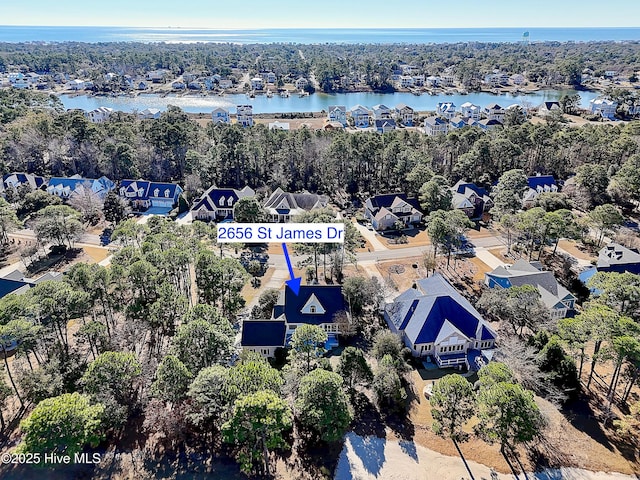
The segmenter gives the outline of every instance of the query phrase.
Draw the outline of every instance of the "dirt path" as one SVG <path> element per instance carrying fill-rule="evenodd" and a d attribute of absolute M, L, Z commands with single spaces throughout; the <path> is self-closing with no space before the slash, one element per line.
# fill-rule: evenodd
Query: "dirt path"
<path fill-rule="evenodd" d="M 376 480 L 380 479 L 391 480 L 449 480 L 468 479 L 469 475 L 460 457 L 450 457 L 418 445 L 410 441 L 392 441 L 375 437 L 362 437 L 350 432 L 346 437 L 344 446 L 339 459 L 334 480 Z M 614 473 L 594 472 L 573 468 L 564 468 L 560 469 L 550 469 L 528 475 L 528 477 L 542 480 L 559 479 L 582 480 L 631 480 L 638 477 Z M 476 479 L 489 479 L 512 480 L 514 475 L 492 472 L 490 468 L 472 461 L 467 461 L 469 467 Z"/>

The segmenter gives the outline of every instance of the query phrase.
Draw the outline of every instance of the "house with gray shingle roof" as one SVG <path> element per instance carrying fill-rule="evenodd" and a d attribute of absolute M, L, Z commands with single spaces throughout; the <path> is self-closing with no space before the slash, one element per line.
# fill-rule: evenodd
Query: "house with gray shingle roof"
<path fill-rule="evenodd" d="M 464 365 L 469 369 L 477 370 L 491 358 L 497 335 L 476 309 L 438 272 L 431 277 L 419 280 L 414 287 L 402 293 L 384 307 L 384 317 L 391 331 L 401 336 L 403 341 L 415 357 L 430 357 L 439 367 L 452 367 Z"/>
<path fill-rule="evenodd" d="M 622 273 L 627 272 L 636 274 L 640 274 L 640 254 L 637 250 L 628 248 L 616 243 L 611 243 L 600 250 L 596 266 L 588 269 L 579 274 L 579 279 L 586 284 L 590 278 L 598 272 L 613 272 Z"/>
<path fill-rule="evenodd" d="M 313 194 L 308 192 L 294 193 L 284 192 L 281 188 L 277 188 L 270 196 L 265 203 L 264 206 L 268 213 L 271 221 L 280 223 L 290 221 L 292 218 L 314 209 L 319 209 L 326 208 L 328 204 L 329 198 L 324 195 Z"/>
<path fill-rule="evenodd" d="M 369 219 L 376 230 L 385 230 L 395 228 L 396 223 L 399 222 L 406 226 L 410 224 L 417 224 L 422 220 L 423 214 L 418 208 L 419 204 L 417 199 L 408 197 L 405 193 L 395 193 L 391 194 L 378 195 L 368 198 L 365 202 L 365 217 Z"/>
<path fill-rule="evenodd" d="M 542 302 L 550 309 L 552 318 L 559 319 L 566 317 L 568 313 L 575 308 L 576 297 L 572 294 L 555 279 L 552 272 L 543 270 L 540 262 L 529 262 L 519 259 L 512 266 L 498 267 L 485 275 L 485 284 L 490 288 L 508 288 L 515 286 L 531 285 L 537 289 L 540 294 Z"/>

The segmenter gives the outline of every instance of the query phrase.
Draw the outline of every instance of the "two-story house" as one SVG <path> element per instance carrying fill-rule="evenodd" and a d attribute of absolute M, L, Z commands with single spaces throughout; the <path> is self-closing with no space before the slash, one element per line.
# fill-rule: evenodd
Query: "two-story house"
<path fill-rule="evenodd" d="M 254 123 L 252 105 L 237 105 L 236 118 L 237 124 L 243 127 L 252 127 Z"/>
<path fill-rule="evenodd" d="M 480 107 L 470 102 L 466 102 L 461 105 L 460 110 L 462 117 L 469 118 L 473 120 L 480 120 L 481 116 L 481 111 Z"/>
<path fill-rule="evenodd" d="M 266 201 L 264 205 L 270 221 L 280 223 L 291 221 L 295 217 L 309 211 L 316 209 L 322 209 L 327 207 L 329 199 L 328 196 L 309 193 L 308 192 L 294 193 L 284 192 L 281 188 L 277 188 L 269 197 Z"/>
<path fill-rule="evenodd" d="M 427 135 L 432 136 L 448 133 L 449 127 L 447 120 L 440 117 L 435 116 L 431 116 L 424 119 L 424 131 Z"/>
<path fill-rule="evenodd" d="M 67 178 L 63 177 L 53 177 L 48 181 L 46 190 L 49 194 L 64 198 L 69 198 L 75 194 L 81 194 L 86 189 L 91 190 L 94 194 L 103 199 L 106 197 L 107 193 L 115 188 L 115 183 L 109 179 L 103 176 L 98 179 L 90 179 L 84 178 L 79 175 L 75 175 Z"/>
<path fill-rule="evenodd" d="M 408 198 L 405 193 L 394 193 L 390 194 L 378 195 L 368 198 L 365 202 L 365 217 L 370 220 L 373 227 L 379 231 L 394 229 L 400 224 L 405 227 L 411 224 L 418 224 L 422 220 L 423 215 L 419 208 L 418 200 L 414 198 Z"/>
<path fill-rule="evenodd" d="M 231 123 L 230 114 L 229 110 L 223 107 L 216 107 L 212 112 L 212 120 L 214 124 L 222 123 L 229 124 Z"/>
<path fill-rule="evenodd" d="M 399 103 L 395 108 L 395 113 L 396 119 L 406 126 L 413 126 L 415 110 L 403 103 Z"/>
<path fill-rule="evenodd" d="M 436 115 L 444 118 L 449 119 L 453 118 L 456 114 L 456 105 L 452 102 L 439 102 L 437 106 L 436 111 Z"/>
<path fill-rule="evenodd" d="M 384 307 L 384 318 L 391 331 L 399 335 L 415 357 L 424 358 L 442 368 L 463 366 L 470 370 L 478 370 L 491 359 L 497 335 L 476 309 L 438 272 L 434 276 L 417 281 L 414 287 L 402 293 Z"/>
<path fill-rule="evenodd" d="M 489 210 L 493 205 L 493 201 L 490 197 L 485 189 L 474 184 L 459 180 L 451 189 L 453 193 L 452 200 L 452 207 L 464 211 L 467 216 L 472 220 L 480 220 L 484 212 Z"/>
<path fill-rule="evenodd" d="M 366 108 L 361 105 L 357 105 L 350 108 L 349 112 L 354 122 L 355 128 L 368 128 L 370 124 L 370 111 Z"/>
<path fill-rule="evenodd" d="M 122 181 L 118 190 L 120 197 L 128 201 L 133 209 L 137 211 L 162 215 L 168 214 L 177 203 L 179 198 L 183 191 L 179 185 L 171 183 L 153 182 L 140 179 L 136 180 L 127 179 Z"/>
<path fill-rule="evenodd" d="M 248 186 L 240 190 L 229 188 L 220 188 L 212 186 L 196 201 L 191 209 L 193 220 L 211 221 L 232 220 L 234 217 L 234 208 L 238 201 L 242 198 L 255 196 L 255 191 Z"/>
<path fill-rule="evenodd" d="M 557 192 L 559 189 L 553 176 L 549 175 L 539 175 L 528 177 L 527 181 L 528 185 L 528 190 L 524 192 L 523 201 L 523 208 L 529 208 L 533 206 L 536 198 L 542 193 L 547 192 Z"/>

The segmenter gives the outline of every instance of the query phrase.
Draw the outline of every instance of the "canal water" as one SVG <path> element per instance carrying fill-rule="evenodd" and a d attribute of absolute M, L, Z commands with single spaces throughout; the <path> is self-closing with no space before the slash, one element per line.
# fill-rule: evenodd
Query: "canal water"
<path fill-rule="evenodd" d="M 89 111 L 102 106 L 125 112 L 135 112 L 150 108 L 166 110 L 169 105 L 174 105 L 189 113 L 209 113 L 216 107 L 226 107 L 234 114 L 236 105 L 252 104 L 254 114 L 311 112 L 327 111 L 330 105 L 344 105 L 348 109 L 359 104 L 369 108 L 377 104 L 383 104 L 391 108 L 403 102 L 417 111 L 435 111 L 438 102 L 452 102 L 458 107 L 467 101 L 482 107 L 496 102 L 504 108 L 515 103 L 527 107 L 537 107 L 545 101 L 556 101 L 566 94 L 579 93 L 582 107 L 587 108 L 590 100 L 599 96 L 598 92 L 566 90 L 542 90 L 529 94 L 507 94 L 499 95 L 483 92 L 460 95 L 437 95 L 402 93 L 379 94 L 375 93 L 347 93 L 331 94 L 317 93 L 303 97 L 295 95 L 285 98 L 275 95 L 269 99 L 266 95 L 257 95 L 254 99 L 242 94 L 219 96 L 207 96 L 195 94 L 162 96 L 154 94 L 141 94 L 133 97 L 125 96 L 73 96 L 61 95 L 60 99 L 66 109 L 80 109 Z"/>

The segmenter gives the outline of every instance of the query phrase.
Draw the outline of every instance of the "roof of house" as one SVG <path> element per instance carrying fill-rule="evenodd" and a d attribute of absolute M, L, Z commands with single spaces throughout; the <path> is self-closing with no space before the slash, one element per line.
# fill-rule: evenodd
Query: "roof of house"
<path fill-rule="evenodd" d="M 121 196 L 123 196 L 131 200 L 146 200 L 152 197 L 161 198 L 175 198 L 181 194 L 183 190 L 179 185 L 172 183 L 152 182 L 141 179 L 135 180 L 127 179 L 121 181 L 119 191 Z M 166 190 L 170 191 L 168 195 L 166 195 Z"/>
<path fill-rule="evenodd" d="M 53 190 L 67 191 L 69 194 L 88 183 L 92 191 L 99 194 L 105 194 L 109 191 L 115 188 L 115 183 L 109 179 L 103 176 L 98 179 L 89 179 L 83 178 L 79 175 L 75 175 L 71 177 L 53 177 L 49 179 L 47 189 L 48 191 Z"/>
<path fill-rule="evenodd" d="M 447 121 L 446 120 L 436 116 L 431 116 L 424 119 L 425 124 L 428 124 L 433 126 L 440 125 L 446 125 Z"/>
<path fill-rule="evenodd" d="M 395 108 L 397 111 L 406 110 L 414 111 L 415 110 L 411 107 L 403 103 L 399 103 Z"/>
<path fill-rule="evenodd" d="M 17 172 L 3 175 L 3 186 L 8 187 L 10 183 L 18 185 L 27 184 L 33 189 L 37 189 L 44 185 L 48 181 L 43 177 L 26 173 Z"/>
<path fill-rule="evenodd" d="M 611 243 L 600 250 L 598 258 L 597 267 L 605 269 L 617 265 L 621 265 L 640 264 L 640 254 L 635 250 L 630 249 L 616 243 Z"/>
<path fill-rule="evenodd" d="M 493 104 L 489 104 L 486 108 L 486 110 L 503 110 L 503 109 L 500 105 L 496 103 L 491 103 Z"/>
<path fill-rule="evenodd" d="M 284 192 L 281 188 L 277 188 L 270 196 L 265 203 L 264 208 L 284 210 L 288 211 L 295 210 L 303 210 L 308 211 L 317 208 L 322 208 L 326 207 L 329 200 L 327 196 L 309 193 L 308 192 L 294 193 Z M 284 205 L 288 208 L 279 208 Z"/>
<path fill-rule="evenodd" d="M 538 187 L 543 187 L 548 186 L 557 185 L 555 180 L 552 175 L 538 175 L 536 176 L 531 176 L 527 178 L 528 186 L 536 191 Z"/>
<path fill-rule="evenodd" d="M 0 298 L 12 293 L 22 293 L 32 287 L 30 283 L 22 281 L 6 279 L 7 278 L 0 278 Z"/>
<path fill-rule="evenodd" d="M 545 103 L 544 101 L 540 108 L 542 109 L 543 108 L 549 111 L 551 111 L 553 109 L 560 109 L 560 105 L 559 102 L 553 101 L 546 101 Z"/>
<path fill-rule="evenodd" d="M 479 313 L 462 295 L 455 290 L 441 274 L 436 273 L 431 277 L 417 281 L 416 287 L 406 291 L 385 307 L 385 313 L 389 321 L 395 326 L 398 331 L 404 331 L 405 336 L 414 344 L 432 343 L 439 339 L 443 339 L 451 333 L 459 332 L 469 339 L 495 339 L 496 335 Z"/>
<path fill-rule="evenodd" d="M 342 287 L 330 285 L 302 285 L 297 296 L 291 289 L 286 287 L 281 293 L 273 311 L 273 318 L 278 319 L 283 315 L 288 323 L 304 323 L 317 325 L 327 323 L 332 323 L 336 314 L 342 311 L 348 311 L 348 307 L 342 293 Z M 312 305 L 316 307 L 314 314 L 308 307 Z"/>
<path fill-rule="evenodd" d="M 286 323 L 284 321 L 272 320 L 263 321 L 245 320 L 242 325 L 241 344 L 243 346 L 262 347 L 283 346 L 285 343 Z"/>
<path fill-rule="evenodd" d="M 242 190 L 230 188 L 220 188 L 212 186 L 195 202 L 191 210 L 195 211 L 204 208 L 209 211 L 214 211 L 220 208 L 232 208 L 240 198 L 247 197 L 251 197 L 255 196 L 255 191 L 246 185 Z M 229 198 L 233 198 L 230 206 L 229 204 Z"/>
<path fill-rule="evenodd" d="M 551 308 L 558 304 L 558 302 L 566 298 L 575 298 L 568 290 L 557 282 L 552 272 L 542 270 L 542 266 L 537 262 L 528 262 L 519 258 L 511 267 L 507 268 L 501 266 L 486 274 L 490 276 L 508 279 L 510 286 L 516 286 L 531 285 L 537 288 L 544 304 Z"/>
<path fill-rule="evenodd" d="M 383 120 L 379 119 L 375 121 L 375 127 L 380 129 L 389 128 L 393 129 L 396 128 L 396 124 L 394 120 L 390 119 L 385 119 Z"/>
<path fill-rule="evenodd" d="M 406 202 L 415 209 L 419 211 L 420 206 L 417 198 L 408 198 L 407 193 L 391 193 L 389 194 L 383 194 L 370 197 L 365 201 L 365 205 L 370 211 L 375 212 L 382 208 L 390 208 L 397 205 L 399 201 Z"/>

